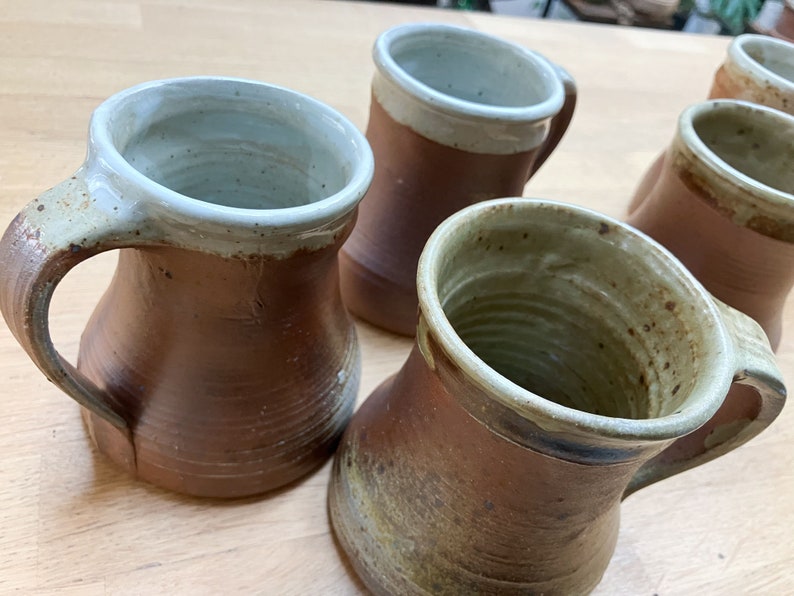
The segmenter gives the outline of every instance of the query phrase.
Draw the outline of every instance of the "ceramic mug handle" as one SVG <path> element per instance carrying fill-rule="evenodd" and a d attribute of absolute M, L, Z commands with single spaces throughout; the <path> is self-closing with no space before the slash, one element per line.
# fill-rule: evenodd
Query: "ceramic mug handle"
<path fill-rule="evenodd" d="M 555 149 L 567 130 L 574 113 L 577 101 L 577 88 L 574 78 L 563 68 L 549 61 L 549 63 L 555 70 L 563 83 L 565 98 L 562 108 L 552 119 L 547 137 L 544 141 L 529 172 L 527 180 L 537 171 Z"/>
<path fill-rule="evenodd" d="M 716 458 L 740 446 L 754 437 L 767 427 L 779 414 L 785 402 L 786 392 L 781 372 L 778 368 L 767 337 L 761 327 L 750 317 L 714 299 L 735 346 L 735 371 L 731 390 L 721 408 L 704 426 L 689 434 L 676 440 L 658 455 L 644 464 L 633 478 L 624 494 L 624 498 L 633 492 L 648 485 Z"/>
<path fill-rule="evenodd" d="M 25 207 L 12 222 L 0 241 L 0 309 L 11 331 L 33 361 L 48 379 L 87 409 L 101 417 L 129 436 L 128 425 L 112 398 L 61 356 L 54 347 L 49 330 L 48 315 L 51 299 L 58 282 L 77 264 L 98 253 L 112 249 L 155 243 L 141 233 L 146 229 L 135 222 L 134 207 L 126 206 L 108 188 L 97 188 L 90 193 L 81 169 L 68 180 L 44 193 Z"/>

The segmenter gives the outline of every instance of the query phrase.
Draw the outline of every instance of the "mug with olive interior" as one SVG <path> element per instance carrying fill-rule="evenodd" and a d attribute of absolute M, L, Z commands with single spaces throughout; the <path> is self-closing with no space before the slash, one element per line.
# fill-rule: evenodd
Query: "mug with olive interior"
<path fill-rule="evenodd" d="M 599 582 L 616 545 L 621 500 L 633 491 L 681 470 L 654 457 L 711 419 L 734 381 L 753 387 L 748 418 L 715 428 L 699 449 L 692 447 L 687 466 L 699 465 L 744 443 L 769 425 L 783 407 L 785 390 L 764 332 L 749 318 L 715 300 L 667 250 L 627 225 L 584 208 L 541 200 L 501 199 L 470 206 L 445 220 L 428 241 L 418 267 L 419 320 L 415 346 L 401 370 L 374 391 L 352 418 L 337 452 L 328 494 L 334 533 L 367 587 L 377 594 L 545 593 L 566 594 L 587 592 Z"/>
<path fill-rule="evenodd" d="M 688 107 L 680 115 L 673 140 L 667 151 L 658 179 L 639 208 L 626 221 L 652 237 L 672 252 L 715 297 L 755 319 L 765 330 L 774 349 L 781 340 L 783 307 L 794 281 L 794 116 L 767 107 L 735 100 L 712 100 Z"/>
<path fill-rule="evenodd" d="M 372 82 L 369 119 L 366 134 L 375 155 L 375 172 L 371 189 L 360 205 L 358 221 L 339 258 L 343 299 L 352 312 L 371 323 L 395 333 L 414 335 L 417 303 L 415 283 L 417 263 L 424 244 L 437 225 L 454 212 L 470 204 L 495 197 L 521 195 L 528 179 L 551 154 L 570 124 L 576 101 L 576 87 L 569 74 L 537 53 L 516 44 L 471 29 L 435 23 L 414 23 L 393 27 L 379 36 L 372 51 L 376 69 Z"/>
<path fill-rule="evenodd" d="M 733 39 L 728 47 L 724 61 L 714 74 L 708 99 L 717 99 L 722 98 L 743 100 L 777 109 L 794 115 L 794 43 L 773 38 L 765 35 L 743 34 Z M 632 214 L 647 196 L 659 177 L 666 152 L 662 152 L 644 175 L 632 198 L 627 213 Z"/>
<path fill-rule="evenodd" d="M 198 77 L 148 82 L 118 93 L 99 105 L 91 119 L 86 160 L 74 176 L 34 200 L 14 219 L 0 242 L 0 307 L 13 334 L 46 377 L 81 405 L 89 434 L 99 450 L 134 476 L 173 490 L 201 496 L 232 497 L 263 492 L 290 482 L 318 467 L 330 456 L 352 412 L 359 376 L 359 352 L 354 328 L 342 304 L 338 286 L 337 252 L 353 225 L 357 205 L 371 179 L 374 161 L 364 136 L 337 111 L 303 94 L 259 82 L 219 77 Z M 83 334 L 76 367 L 62 358 L 53 345 L 48 328 L 48 308 L 55 286 L 78 262 L 109 249 L 119 249 L 117 270 Z"/>

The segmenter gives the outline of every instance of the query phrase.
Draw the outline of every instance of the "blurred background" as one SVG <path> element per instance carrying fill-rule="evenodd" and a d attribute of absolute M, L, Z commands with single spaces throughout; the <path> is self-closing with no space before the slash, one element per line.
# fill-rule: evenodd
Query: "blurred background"
<path fill-rule="evenodd" d="M 794 19 L 794 0 L 373 0 L 432 6 L 460 10 L 474 10 L 521 17 L 577 20 L 591 22 L 684 31 L 684 32 L 735 36 L 746 32 L 775 34 L 779 22 L 784 19 Z"/>

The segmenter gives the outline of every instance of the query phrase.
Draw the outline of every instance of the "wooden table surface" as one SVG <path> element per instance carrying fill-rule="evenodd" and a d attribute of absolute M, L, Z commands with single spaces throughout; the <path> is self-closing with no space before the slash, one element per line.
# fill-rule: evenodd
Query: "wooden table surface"
<path fill-rule="evenodd" d="M 571 128 L 554 155 L 526 187 L 525 194 L 582 204 L 621 218 L 633 187 L 649 162 L 670 139 L 678 112 L 704 97 L 729 39 L 657 31 L 526 19 L 362 2 L 237 0 L 1 0 L 0 5 L 0 218 L 4 226 L 26 202 L 72 173 L 83 160 L 89 112 L 109 95 L 141 81 L 174 76 L 212 74 L 248 77 L 291 87 L 331 104 L 363 129 L 366 123 L 372 67 L 369 50 L 378 32 L 403 21 L 438 20 L 471 26 L 531 47 L 566 67 L 578 81 L 581 99 Z M 43 594 L 355 594 L 361 591 L 331 539 L 325 504 L 329 464 L 290 490 L 261 498 L 222 503 L 177 496 L 129 478 L 95 452 L 85 434 L 76 405 L 45 380 L 2 325 L 0 335 L 0 593 Z M 768 431 L 741 449 L 707 465 L 640 491 L 623 504 L 620 543 L 596 594 L 794 594 L 794 407 L 789 406 Z M 114 254 L 90 259 L 69 275 L 57 292 L 50 318 L 57 347 L 74 359 L 81 329 L 114 269 Z M 411 342 L 359 324 L 364 356 L 360 399 L 400 366 Z M 790 384 L 794 387 L 794 327 L 790 308 L 778 360 Z"/>

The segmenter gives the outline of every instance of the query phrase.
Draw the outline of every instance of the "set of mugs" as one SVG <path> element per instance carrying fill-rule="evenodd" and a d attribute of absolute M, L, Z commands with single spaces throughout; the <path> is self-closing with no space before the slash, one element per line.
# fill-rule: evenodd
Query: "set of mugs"
<path fill-rule="evenodd" d="M 642 180 L 626 223 L 579 206 L 519 197 L 527 180 L 551 153 L 570 123 L 576 101 L 576 85 L 565 71 L 534 52 L 473 30 L 435 24 L 410 24 L 387 30 L 375 43 L 371 111 L 366 137 L 338 112 L 303 94 L 259 82 L 210 76 L 144 83 L 113 96 L 98 107 L 91 118 L 86 161 L 74 176 L 34 200 L 14 219 L 0 242 L 0 307 L 11 331 L 46 377 L 79 403 L 96 448 L 136 477 L 188 495 L 232 497 L 261 493 L 292 482 L 317 468 L 335 452 L 328 507 L 336 536 L 368 588 L 377 593 L 575 593 L 594 588 L 607 566 L 617 540 L 620 501 L 635 490 L 732 450 L 765 429 L 782 409 L 786 393 L 771 346 L 779 342 L 782 304 L 794 280 L 794 174 L 794 71 L 794 45 L 758 36 L 737 37 L 715 79 L 713 98 L 683 111 L 673 142 Z M 120 249 L 116 274 L 84 331 L 76 367 L 57 354 L 48 331 L 48 307 L 56 285 L 76 263 L 109 249 Z M 401 371 L 381 384 L 353 416 L 360 372 L 359 346 L 348 309 L 376 325 L 417 338 Z"/>

